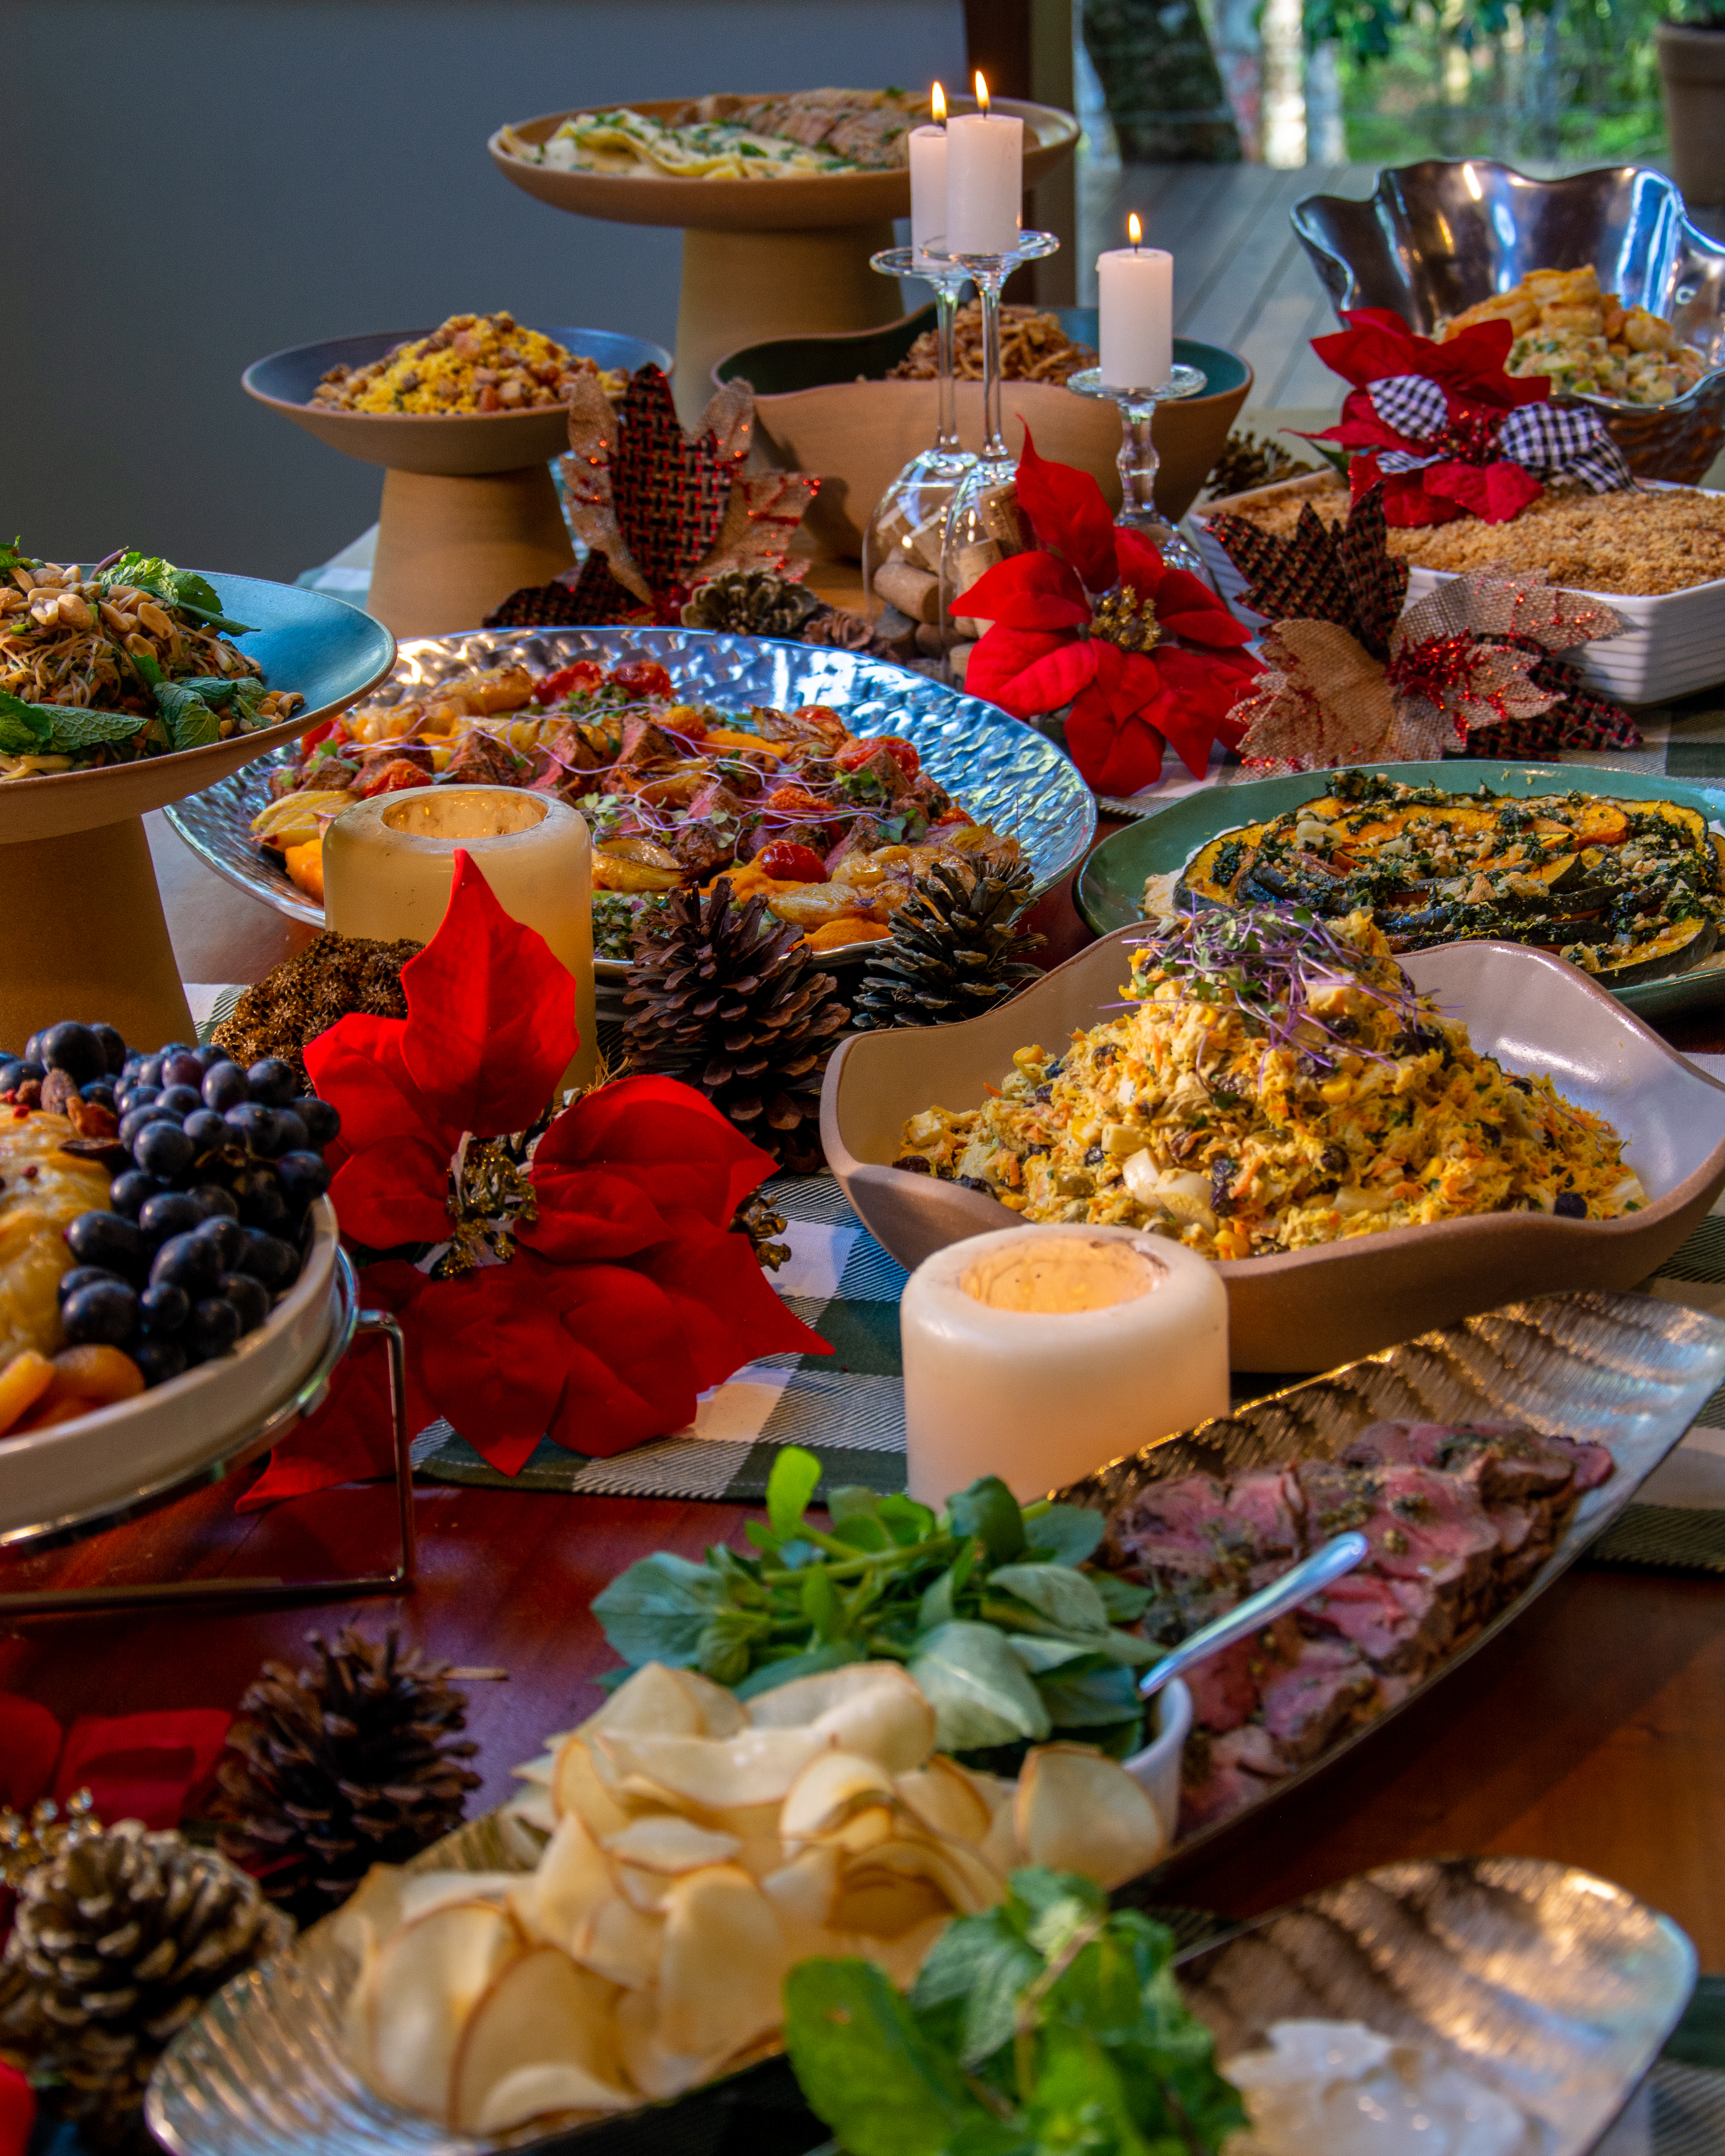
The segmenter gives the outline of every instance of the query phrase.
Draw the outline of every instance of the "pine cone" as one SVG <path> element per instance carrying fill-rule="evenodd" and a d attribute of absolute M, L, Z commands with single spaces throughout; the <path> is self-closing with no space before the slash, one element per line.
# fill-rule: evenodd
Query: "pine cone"
<path fill-rule="evenodd" d="M 303 1045 L 355 1011 L 392 1019 L 407 1016 L 406 995 L 401 986 L 402 968 L 424 947 L 410 939 L 386 942 L 324 932 L 307 948 L 279 965 L 241 995 L 231 1016 L 215 1029 L 211 1039 L 243 1065 L 266 1057 L 279 1056 L 292 1067 L 304 1092 L 313 1091 L 303 1060 Z"/>
<path fill-rule="evenodd" d="M 1046 940 L 1014 930 L 1014 919 L 1029 897 L 1034 877 L 1028 864 L 1018 862 L 999 870 L 985 860 L 961 867 L 939 861 L 918 882 L 916 894 L 893 914 L 894 940 L 878 945 L 865 963 L 853 1020 L 859 1029 L 943 1024 L 978 1015 L 1014 994 L 1040 972 L 1019 959 Z"/>
<path fill-rule="evenodd" d="M 1261 439 L 1243 429 L 1230 435 L 1206 478 L 1204 491 L 1208 498 L 1222 497 L 1289 480 L 1317 470 L 1319 467 L 1301 459 L 1272 439 Z"/>
<path fill-rule="evenodd" d="M 321 1666 L 295 1671 L 270 1662 L 241 1700 L 241 1713 L 218 1771 L 220 1849 L 257 1874 L 265 1893 L 309 1922 L 345 1899 L 374 1862 L 400 1864 L 458 1825 L 479 1777 L 460 1764 L 478 1749 L 473 1743 L 448 1741 L 465 1727 L 466 1696 L 446 1683 L 447 1666 L 401 1650 L 396 1630 L 378 1643 L 348 1626 L 332 1647 L 311 1635 Z"/>
<path fill-rule="evenodd" d="M 60 2107 L 106 2138 L 119 2138 L 135 2125 L 150 2072 L 163 2046 L 228 1979 L 284 1947 L 292 1934 L 288 1919 L 265 1902 L 256 1881 L 215 1852 L 192 1847 L 177 1833 L 147 1831 L 137 1820 L 127 1820 L 68 1848 L 26 1876 L 0 1970 L 0 2045 L 25 2055 L 33 2071 L 51 2073 L 65 2084 Z"/>
<path fill-rule="evenodd" d="M 764 896 L 733 906 L 729 878 L 721 876 L 709 896 L 689 889 L 669 894 L 663 911 L 638 923 L 625 993 L 624 1044 L 630 1070 L 671 1075 L 697 1087 L 754 1142 L 795 1172 L 810 1172 L 821 1163 L 817 1126 L 822 1078 L 834 1038 L 849 1018 L 833 977 L 814 970 L 812 955 L 798 943 L 798 930 L 767 917 Z"/>
<path fill-rule="evenodd" d="M 768 568 L 726 571 L 697 585 L 680 612 L 683 624 L 700 629 L 795 640 L 811 616 L 821 609 L 821 601 L 804 587 Z"/>

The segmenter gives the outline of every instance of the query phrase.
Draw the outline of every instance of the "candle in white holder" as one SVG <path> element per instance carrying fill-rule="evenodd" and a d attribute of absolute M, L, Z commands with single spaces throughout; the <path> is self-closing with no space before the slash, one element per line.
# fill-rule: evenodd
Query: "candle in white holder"
<path fill-rule="evenodd" d="M 1129 218 L 1130 247 L 1103 252 L 1098 258 L 1100 321 L 1099 369 L 1103 384 L 1111 388 L 1160 388 L 1167 381 L 1172 368 L 1172 255 L 1164 250 L 1139 246 L 1141 227 L 1136 213 Z"/>
<path fill-rule="evenodd" d="M 376 795 L 336 817 L 325 835 L 326 922 L 335 933 L 368 938 L 430 942 L 447 911 L 458 849 L 470 852 L 505 913 L 539 933 L 574 981 L 579 1045 L 562 1082 L 567 1086 L 591 1084 L 596 1068 L 589 836 L 583 815 L 555 798 L 515 788 L 436 786 Z"/>
<path fill-rule="evenodd" d="M 1008 1229 L 952 1245 L 926 1259 L 907 1281 L 901 1307 L 909 1490 L 918 1501 L 935 1506 L 982 1475 L 996 1474 L 1023 1500 L 1061 1486 L 1117 1457 L 1229 1410 L 1227 1293 L 1213 1265 L 1181 1245 L 1127 1227 L 1039 1224 Z"/>
<path fill-rule="evenodd" d="M 931 92 L 933 124 L 912 130 L 909 140 L 911 199 L 911 245 L 919 253 L 943 247 L 947 218 L 947 153 L 945 99 L 942 85 L 936 81 Z"/>
<path fill-rule="evenodd" d="M 1017 245 L 1021 228 L 1023 186 L 1023 122 L 1017 116 L 993 115 L 988 109 L 987 85 L 979 72 L 976 79 L 978 113 L 953 116 L 947 123 L 947 160 L 945 254 L 988 256 L 1009 254 Z"/>

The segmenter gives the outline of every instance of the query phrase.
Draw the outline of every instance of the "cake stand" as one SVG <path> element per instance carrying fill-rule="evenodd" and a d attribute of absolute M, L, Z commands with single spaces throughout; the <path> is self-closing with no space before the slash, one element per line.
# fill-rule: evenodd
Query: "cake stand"
<path fill-rule="evenodd" d="M 542 145 L 572 113 L 565 110 L 516 123 L 492 136 L 487 146 L 500 172 L 524 191 L 561 210 L 612 221 L 685 228 L 676 347 L 678 408 L 685 425 L 693 424 L 711 395 L 711 369 L 726 354 L 768 338 L 865 330 L 896 318 L 901 306 L 893 285 L 871 271 L 870 256 L 894 244 L 893 221 L 911 213 L 908 168 L 742 181 L 559 170 L 513 154 L 508 139 Z M 1080 129 L 1073 116 L 1052 107 L 1001 99 L 992 108 L 1024 121 L 1024 177 L 1027 190 L 1048 177 L 1074 151 Z M 664 120 L 680 118 L 691 100 L 634 100 L 631 109 Z M 952 111 L 974 110 L 973 101 L 955 97 Z"/>
<path fill-rule="evenodd" d="M 207 572 L 229 616 L 253 625 L 251 633 L 229 639 L 263 667 L 270 688 L 300 693 L 305 706 L 290 720 L 223 742 L 95 770 L 70 771 L 0 782 L 0 921 L 5 922 L 5 957 L 0 966 L 0 1049 L 18 1051 L 36 1028 L 66 1018 L 109 1023 L 141 1048 L 193 1036 L 193 1026 L 173 955 L 141 816 L 205 788 L 353 703 L 387 678 L 395 658 L 394 638 L 368 615 L 326 594 L 243 577 Z"/>
<path fill-rule="evenodd" d="M 319 381 L 333 366 L 362 367 L 430 331 L 424 328 L 355 336 L 290 348 L 256 362 L 241 377 L 245 391 L 336 449 L 386 470 L 368 608 L 398 637 L 479 629 L 485 615 L 518 588 L 546 583 L 575 558 L 548 464 L 567 447 L 567 415 L 563 405 L 485 413 L 369 413 L 331 409 L 310 403 Z M 539 332 L 608 370 L 673 364 L 664 347 L 633 336 L 590 330 L 547 326 Z"/>

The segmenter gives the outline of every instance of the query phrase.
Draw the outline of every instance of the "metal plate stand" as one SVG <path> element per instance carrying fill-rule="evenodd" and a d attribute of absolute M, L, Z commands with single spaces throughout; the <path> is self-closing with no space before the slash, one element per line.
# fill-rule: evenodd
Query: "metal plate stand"
<path fill-rule="evenodd" d="M 331 1333 L 316 1366 L 290 1399 L 277 1404 L 263 1420 L 234 1435 L 214 1458 L 109 1506 L 13 1530 L 0 1537 L 0 1549 L 44 1551 L 80 1542 L 151 1512 L 203 1486 L 223 1480 L 270 1448 L 324 1404 L 333 1372 L 358 1335 L 382 1335 L 389 1358 L 392 1462 L 397 1503 L 398 1553 L 390 1569 L 348 1577 L 292 1580 L 275 1577 L 228 1577 L 81 1589 L 0 1592 L 0 1615 L 24 1617 L 224 1601 L 316 1601 L 413 1591 L 417 1569 L 403 1336 L 394 1317 L 387 1312 L 360 1310 L 357 1280 L 346 1254 L 336 1253 Z"/>

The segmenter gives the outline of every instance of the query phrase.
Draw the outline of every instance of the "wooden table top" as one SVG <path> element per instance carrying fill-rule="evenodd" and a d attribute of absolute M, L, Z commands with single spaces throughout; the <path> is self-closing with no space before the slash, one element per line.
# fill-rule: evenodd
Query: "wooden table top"
<path fill-rule="evenodd" d="M 1725 1969 L 1725 1583 L 1584 1567 L 1571 1573 L 1505 1635 L 1243 1843 L 1224 1844 L 1168 1882 L 1168 1897 L 1241 1916 L 1261 1911 L 1324 1882 L 1400 1856 L 1486 1851 L 1560 1858 L 1615 1880 L 1672 1916 L 1695 1939 L 1704 1969 Z M 476 1811 L 510 1793 L 509 1768 L 599 1702 L 592 1680 L 613 1662 L 588 1606 L 619 1568 L 655 1548 L 696 1557 L 706 1544 L 740 1537 L 745 1509 L 699 1502 L 546 1496 L 426 1484 L 416 1491 L 421 1581 L 411 1597 L 343 1605 L 164 1609 L 116 1616 L 0 1620 L 0 1686 L 39 1700 L 61 1718 L 189 1706 L 232 1708 L 263 1659 L 296 1657 L 307 1635 L 356 1618 L 374 1630 L 397 1620 L 408 1641 L 458 1665 L 506 1667 L 508 1681 L 471 1685 L 470 1732 L 480 1744 Z M 228 1484 L 65 1552 L 0 1561 L 0 1589 L 253 1574 L 290 1577 L 376 1568 L 390 1548 L 392 1496 L 380 1486 L 333 1491 L 239 1517 Z M 182 975 L 201 981 L 253 979 L 310 936 L 203 871 L 164 827 L 152 840 Z M 1088 940 L 1065 891 L 1038 909 L 1052 963 Z M 1696 1022 L 1671 1035 L 1686 1049 L 1725 1048 L 1725 1027 Z"/>

